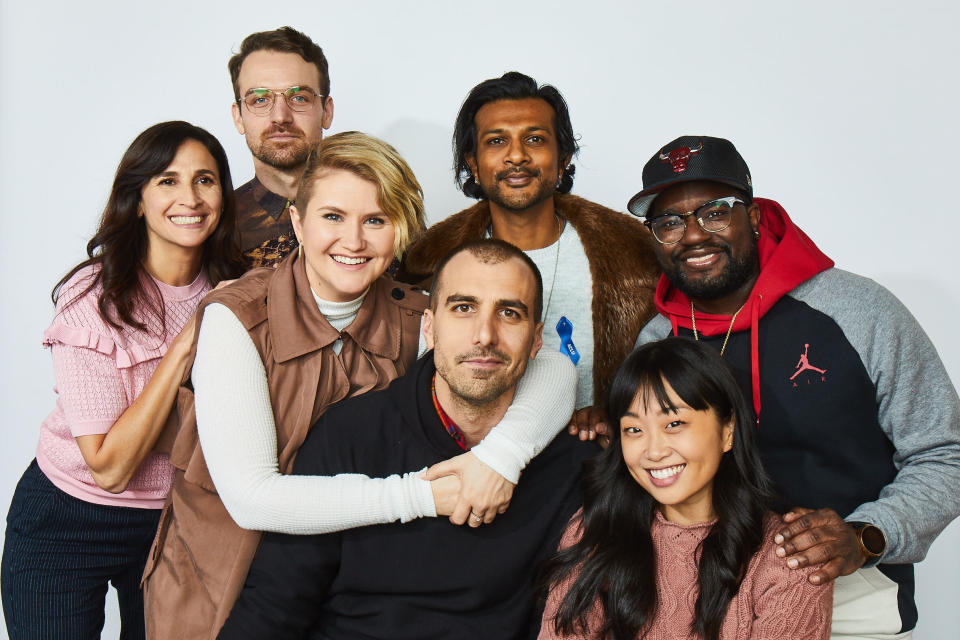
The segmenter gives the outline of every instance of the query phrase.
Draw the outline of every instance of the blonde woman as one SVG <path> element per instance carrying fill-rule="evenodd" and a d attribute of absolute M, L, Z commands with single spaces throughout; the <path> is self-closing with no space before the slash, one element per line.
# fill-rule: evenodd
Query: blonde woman
<path fill-rule="evenodd" d="M 421 317 L 428 298 L 418 289 L 393 282 L 383 272 L 425 226 L 421 189 L 408 165 L 389 144 L 356 131 L 329 136 L 310 156 L 291 212 L 300 248 L 275 270 L 257 270 L 205 299 L 192 377 L 196 397 L 185 387 L 181 399 L 181 427 L 170 458 L 178 470 L 146 574 L 147 626 L 151 638 L 211 638 L 218 632 L 239 593 L 262 531 L 311 534 L 440 514 L 478 526 L 506 507 L 520 470 L 564 425 L 571 414 L 576 375 L 562 354 L 533 361 L 514 406 L 484 442 L 435 473 L 456 472 L 429 483 L 417 471 L 380 480 L 360 476 L 298 477 L 286 475 L 309 429 L 328 406 L 342 399 L 384 387 L 403 373 L 418 355 Z M 471 488 L 459 498 L 460 479 Z"/>

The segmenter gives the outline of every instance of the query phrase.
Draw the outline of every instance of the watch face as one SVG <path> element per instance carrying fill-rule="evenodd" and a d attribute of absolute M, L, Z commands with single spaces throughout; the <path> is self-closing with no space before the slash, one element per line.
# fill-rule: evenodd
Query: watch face
<path fill-rule="evenodd" d="M 882 555 L 885 550 L 886 543 L 884 535 L 880 529 L 872 525 L 866 525 L 861 530 L 860 536 L 863 545 L 867 551 L 877 556 Z"/>

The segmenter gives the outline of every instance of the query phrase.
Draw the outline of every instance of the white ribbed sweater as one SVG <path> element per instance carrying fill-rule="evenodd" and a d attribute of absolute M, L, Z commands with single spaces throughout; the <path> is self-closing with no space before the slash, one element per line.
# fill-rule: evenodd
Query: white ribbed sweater
<path fill-rule="evenodd" d="M 192 376 L 199 438 L 212 479 L 230 516 L 243 528 L 292 534 L 318 534 L 369 525 L 436 515 L 430 484 L 419 477 L 421 470 L 379 479 L 351 473 L 330 477 L 281 475 L 278 467 L 276 430 L 270 401 L 265 368 L 247 331 L 233 313 L 224 305 L 212 304 L 205 309 Z M 530 364 L 516 391 L 515 401 L 498 425 L 472 451 L 476 457 L 515 484 L 523 467 L 567 424 L 573 408 L 577 380 L 575 368 L 563 354 L 544 349 Z M 341 330 L 353 322 L 363 297 L 349 303 L 332 303 L 317 298 L 318 307 L 336 329 Z"/>

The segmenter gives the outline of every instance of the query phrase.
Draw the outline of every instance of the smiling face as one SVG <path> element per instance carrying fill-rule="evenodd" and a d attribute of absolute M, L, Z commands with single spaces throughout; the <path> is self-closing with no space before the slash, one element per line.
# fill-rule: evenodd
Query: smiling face
<path fill-rule="evenodd" d="M 384 273 L 394 257 L 394 226 L 379 206 L 377 185 L 341 168 L 327 171 L 315 179 L 309 200 L 301 207 L 291 206 L 291 218 L 306 261 L 306 273 L 312 289 L 320 298 L 330 301 L 343 302 L 354 300 L 364 293 L 371 284 Z"/>
<path fill-rule="evenodd" d="M 713 481 L 723 455 L 732 448 L 733 419 L 722 421 L 713 410 L 698 411 L 691 408 L 679 398 L 670 386 L 664 381 L 670 403 L 677 408 L 676 412 L 662 409 L 652 392 L 647 394 L 646 403 L 641 392 L 636 395 L 628 411 L 620 420 L 622 454 L 627 467 L 633 477 L 659 504 L 664 517 L 669 521 L 685 524 L 711 521 L 715 516 L 712 497 Z"/>
<path fill-rule="evenodd" d="M 329 96 L 319 100 L 312 110 L 301 112 L 291 110 L 284 99 L 278 96 L 270 112 L 264 115 L 252 114 L 247 107 L 233 103 L 232 112 L 236 128 L 244 136 L 256 162 L 281 170 L 298 168 L 303 165 L 309 153 L 322 140 L 323 130 L 330 127 L 333 115 L 333 104 Z M 243 61 L 237 80 L 237 87 L 241 98 L 251 89 L 257 88 L 281 91 L 297 86 L 320 93 L 320 73 L 317 67 L 294 53 L 260 50 L 248 55 Z"/>
<path fill-rule="evenodd" d="M 164 171 L 150 179 L 141 190 L 141 200 L 138 213 L 144 218 L 147 230 L 149 259 L 156 260 L 174 251 L 201 252 L 204 243 L 217 227 L 223 207 L 220 177 L 216 162 L 205 146 L 197 140 L 187 139 L 178 149 L 171 163 Z"/>
<path fill-rule="evenodd" d="M 711 233 L 703 230 L 692 216 L 686 218 L 686 229 L 681 240 L 673 245 L 656 244 L 657 258 L 665 274 L 674 286 L 695 302 L 714 301 L 718 312 L 733 313 L 724 307 L 733 306 L 734 311 L 749 293 L 759 273 L 759 263 L 754 233 L 759 227 L 759 209 L 755 203 L 748 206 L 737 204 L 733 210 L 730 226 L 722 231 Z M 667 213 L 682 214 L 696 209 L 705 203 L 718 198 L 739 194 L 732 188 L 716 182 L 692 181 L 679 184 L 663 191 L 654 201 L 647 217 L 652 220 Z"/>
<path fill-rule="evenodd" d="M 433 349 L 437 373 L 437 392 L 442 404 L 445 397 L 453 397 L 456 401 L 477 408 L 497 402 L 509 393 L 508 404 L 514 387 L 531 359 L 540 348 L 542 325 L 535 317 L 536 280 L 529 266 L 515 256 L 496 263 L 482 261 L 467 250 L 452 257 L 437 276 L 439 279 L 428 310 L 424 313 L 423 332 L 428 348 Z"/>
<path fill-rule="evenodd" d="M 543 202 L 552 196 L 564 164 L 559 157 L 554 121 L 555 117 L 553 109 L 546 101 L 539 98 L 514 99 L 489 102 L 478 110 L 475 117 L 477 136 L 477 150 L 475 156 L 465 158 L 477 183 L 491 203 L 509 211 L 523 211 Z"/>

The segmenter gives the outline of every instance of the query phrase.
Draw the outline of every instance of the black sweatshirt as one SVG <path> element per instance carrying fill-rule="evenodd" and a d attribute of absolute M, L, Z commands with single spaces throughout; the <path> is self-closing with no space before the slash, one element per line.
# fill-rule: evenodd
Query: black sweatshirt
<path fill-rule="evenodd" d="M 508 510 L 491 524 L 475 528 L 452 526 L 446 518 L 427 518 L 404 524 L 392 523 L 315 536 L 267 534 L 257 552 L 244 589 L 218 638 L 392 638 L 493 638 L 502 639 L 535 637 L 540 623 L 532 584 L 539 562 L 555 549 L 566 523 L 579 506 L 578 487 L 582 462 L 599 450 L 562 433 L 524 470 Z M 346 401 L 330 409 L 311 430 L 295 462 L 295 475 L 364 474 L 378 478 L 427 466 L 463 453 L 442 426 L 432 402 L 431 381 L 435 368 L 430 353 L 386 389 Z"/>

